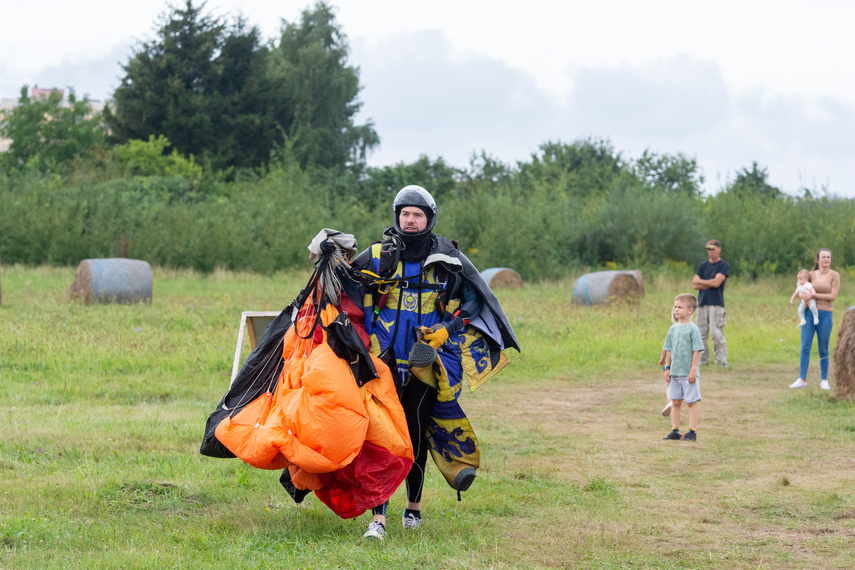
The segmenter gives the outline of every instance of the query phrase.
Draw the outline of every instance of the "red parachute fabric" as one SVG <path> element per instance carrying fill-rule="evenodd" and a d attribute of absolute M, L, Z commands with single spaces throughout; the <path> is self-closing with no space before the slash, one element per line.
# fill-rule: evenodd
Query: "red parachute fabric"
<path fill-rule="evenodd" d="M 283 352 L 284 366 L 275 387 L 218 424 L 215 433 L 217 439 L 234 454 L 248 464 L 261 469 L 289 469 L 295 488 L 314 490 L 319 498 L 342 518 L 351 518 L 387 500 L 402 482 L 412 465 L 413 453 L 405 418 L 390 371 L 380 359 L 371 356 L 380 377 L 358 386 L 348 363 L 337 357 L 328 344 L 325 331 L 319 326 L 313 330 L 316 320 L 313 298 L 306 301 L 295 322 L 285 335 Z M 326 327 L 337 318 L 339 311 L 329 303 L 321 312 L 321 321 Z"/>

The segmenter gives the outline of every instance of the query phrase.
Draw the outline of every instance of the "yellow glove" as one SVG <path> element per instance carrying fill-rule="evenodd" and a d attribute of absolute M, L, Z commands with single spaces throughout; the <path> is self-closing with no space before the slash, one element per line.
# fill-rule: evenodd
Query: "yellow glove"
<path fill-rule="evenodd" d="M 441 324 L 436 324 L 429 331 L 424 333 L 422 339 L 427 342 L 435 349 L 437 349 L 441 346 L 448 340 L 449 336 L 448 330 Z"/>

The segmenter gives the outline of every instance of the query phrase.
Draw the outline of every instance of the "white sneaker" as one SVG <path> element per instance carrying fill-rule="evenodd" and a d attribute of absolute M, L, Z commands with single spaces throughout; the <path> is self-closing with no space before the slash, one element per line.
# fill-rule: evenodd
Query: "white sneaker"
<path fill-rule="evenodd" d="M 791 388 L 803 388 L 807 386 L 807 385 L 806 381 L 800 378 L 793 383 L 788 387 Z"/>
<path fill-rule="evenodd" d="M 371 538 L 380 540 L 384 540 L 386 535 L 386 531 L 385 526 L 381 523 L 377 521 L 371 521 L 366 532 L 363 536 L 365 538 Z"/>
<path fill-rule="evenodd" d="M 830 386 L 827 380 L 822 380 L 820 385 L 821 389 L 826 390 L 830 390 Z"/>
<path fill-rule="evenodd" d="M 814 325 L 818 325 L 819 324 L 819 320 L 820 319 L 816 318 L 814 320 Z"/>
<path fill-rule="evenodd" d="M 670 416 L 672 406 L 672 402 L 669 400 L 667 404 L 663 409 L 660 414 L 664 417 L 666 417 Z"/>
<path fill-rule="evenodd" d="M 802 327 L 806 325 L 806 320 L 802 319 L 799 323 L 799 327 Z"/>
<path fill-rule="evenodd" d="M 411 513 L 406 516 L 402 517 L 402 524 L 404 530 L 415 530 L 419 528 L 421 524 L 421 518 L 415 516 L 415 515 Z"/>

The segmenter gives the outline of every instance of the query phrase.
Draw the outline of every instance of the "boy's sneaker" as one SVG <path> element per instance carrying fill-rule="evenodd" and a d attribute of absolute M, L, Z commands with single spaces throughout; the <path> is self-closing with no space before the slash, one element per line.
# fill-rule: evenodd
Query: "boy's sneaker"
<path fill-rule="evenodd" d="M 386 529 L 384 525 L 378 521 L 371 521 L 366 532 L 363 536 L 366 538 L 370 538 L 380 540 L 384 540 L 386 535 Z"/>
<path fill-rule="evenodd" d="M 815 317 L 814 320 L 814 325 L 818 325 L 819 324 L 819 320 L 818 317 Z"/>
<path fill-rule="evenodd" d="M 681 435 L 677 429 L 673 429 L 667 436 L 662 439 L 664 440 L 681 440 Z"/>
<path fill-rule="evenodd" d="M 402 517 L 403 530 L 415 530 L 419 528 L 421 524 L 421 518 L 416 516 L 412 513 L 408 513 Z"/>
<path fill-rule="evenodd" d="M 696 436 L 696 431 L 692 430 L 691 430 L 685 434 L 682 438 L 683 441 L 696 441 L 697 437 Z"/>
<path fill-rule="evenodd" d="M 790 385 L 789 384 L 789 388 L 803 388 L 807 386 L 807 385 L 806 381 L 800 378 Z"/>
<path fill-rule="evenodd" d="M 666 417 L 670 416 L 671 411 L 672 407 L 672 402 L 669 400 L 667 404 L 663 409 L 660 414 L 664 417 Z"/>
<path fill-rule="evenodd" d="M 799 327 L 802 327 L 806 325 L 806 320 L 802 319 L 799 323 Z"/>
<path fill-rule="evenodd" d="M 828 381 L 826 380 L 822 380 L 820 386 L 822 390 L 830 390 L 830 386 Z"/>

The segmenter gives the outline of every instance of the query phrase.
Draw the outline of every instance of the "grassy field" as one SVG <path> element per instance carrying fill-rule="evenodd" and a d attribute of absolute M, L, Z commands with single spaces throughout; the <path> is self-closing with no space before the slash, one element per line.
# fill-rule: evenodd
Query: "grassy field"
<path fill-rule="evenodd" d="M 656 365 L 674 294 L 688 291 L 688 283 L 650 276 L 641 305 L 586 308 L 571 305 L 572 281 L 527 286 L 523 291 L 498 291 L 524 349 L 502 375 L 462 400 L 482 444 L 483 464 L 476 482 L 461 502 L 431 466 L 424 501 L 425 524 L 418 532 L 404 535 L 399 525 L 404 493 L 393 498 L 389 538 L 380 545 L 361 539 L 369 516 L 341 521 L 313 497 L 296 506 L 278 484 L 278 473 L 251 469 L 237 460 L 212 459 L 197 454 L 205 420 L 227 388 L 241 310 L 279 310 L 293 300 L 309 273 L 266 276 L 220 272 L 207 275 L 156 270 L 152 305 L 84 307 L 64 300 L 74 269 L 3 267 L 0 313 L 0 389 L 0 568 L 403 568 L 852 568 L 855 551 L 855 407 L 818 389 L 819 371 L 815 353 L 805 390 L 786 389 L 798 374 L 798 330 L 795 309 L 788 304 L 792 280 L 727 284 L 729 369 L 703 368 L 699 442 L 663 442 L 670 423 L 658 414 L 665 401 L 662 374 Z M 834 340 L 844 309 L 853 303 L 845 288 L 836 304 Z"/>

